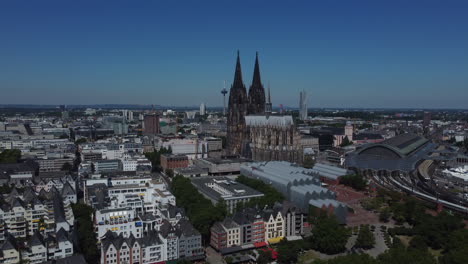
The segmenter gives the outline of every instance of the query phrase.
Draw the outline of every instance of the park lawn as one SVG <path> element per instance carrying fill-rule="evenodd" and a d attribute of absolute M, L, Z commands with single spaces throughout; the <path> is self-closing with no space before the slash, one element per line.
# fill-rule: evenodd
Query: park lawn
<path fill-rule="evenodd" d="M 314 251 L 310 250 L 306 251 L 306 252 L 299 256 L 298 260 L 298 264 L 307 264 L 312 263 L 312 261 L 319 258 L 319 257 Z"/>
<path fill-rule="evenodd" d="M 442 249 L 437 250 L 431 249 L 433 248 L 429 248 L 429 253 L 431 253 L 437 260 L 442 254 Z"/>
<path fill-rule="evenodd" d="M 397 236 L 402 242 L 406 247 L 408 246 L 410 241 L 412 238 L 411 236 L 404 236 L 400 235 L 398 236 Z"/>

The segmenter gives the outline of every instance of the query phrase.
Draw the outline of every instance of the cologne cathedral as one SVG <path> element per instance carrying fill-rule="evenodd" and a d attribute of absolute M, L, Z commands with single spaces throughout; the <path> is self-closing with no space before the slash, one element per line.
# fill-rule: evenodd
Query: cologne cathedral
<path fill-rule="evenodd" d="M 268 103 L 265 99 L 265 90 L 261 82 L 259 62 L 257 53 L 255 63 L 252 83 L 249 89 L 248 94 L 242 79 L 242 76 L 239 53 L 238 51 L 234 80 L 230 89 L 227 122 L 227 145 L 229 154 L 233 155 L 237 155 L 259 161 L 283 160 L 298 163 L 302 163 L 302 155 L 301 136 L 295 127 L 293 120 L 291 116 L 271 116 L 272 108 L 270 94 L 268 90 Z"/>

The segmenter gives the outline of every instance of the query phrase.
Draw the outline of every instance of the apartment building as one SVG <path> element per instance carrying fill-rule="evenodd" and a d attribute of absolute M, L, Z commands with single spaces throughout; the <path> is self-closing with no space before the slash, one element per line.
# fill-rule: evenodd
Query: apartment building
<path fill-rule="evenodd" d="M 300 209 L 289 202 L 283 202 L 282 204 L 277 203 L 271 207 L 262 210 L 255 208 L 245 208 L 240 211 L 235 212 L 232 217 L 226 218 L 224 221 L 215 223 L 210 230 L 211 234 L 210 245 L 217 250 L 223 252 L 240 250 L 247 248 L 252 248 L 256 245 L 268 242 L 271 244 L 278 243 L 282 238 L 293 239 L 300 239 L 303 234 L 304 214 Z"/>

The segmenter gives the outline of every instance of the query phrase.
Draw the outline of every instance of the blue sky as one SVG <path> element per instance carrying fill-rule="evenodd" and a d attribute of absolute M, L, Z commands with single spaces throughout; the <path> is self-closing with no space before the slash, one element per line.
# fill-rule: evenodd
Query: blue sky
<path fill-rule="evenodd" d="M 314 107 L 400 107 L 423 108 L 468 108 L 468 1 L 397 0 L 269 1 L 161 1 L 152 0 L 130 1 L 87 1 L 83 0 L 41 1 L 2 0 L 0 4 L 0 103 L 77 104 L 118 103 L 171 105 L 197 105 L 204 101 L 209 106 L 221 106 L 223 81 L 229 86 L 233 80 L 236 51 L 240 50 L 244 81 L 248 89 L 252 79 L 255 51 L 259 52 L 261 74 L 264 85 L 270 83 L 274 105 L 298 106 L 300 90 L 305 89 L 309 94 L 309 106 Z"/>

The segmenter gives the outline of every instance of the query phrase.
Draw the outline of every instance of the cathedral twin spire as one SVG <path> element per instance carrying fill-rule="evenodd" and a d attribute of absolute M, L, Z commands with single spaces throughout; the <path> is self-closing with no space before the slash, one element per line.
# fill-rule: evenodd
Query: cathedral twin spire
<path fill-rule="evenodd" d="M 248 136 L 245 124 L 245 116 L 252 114 L 265 114 L 265 93 L 264 88 L 261 82 L 260 72 L 257 52 L 252 83 L 247 94 L 246 88 L 243 82 L 241 68 L 239 51 L 238 50 L 234 80 L 229 95 L 229 102 L 227 120 L 227 130 L 228 148 L 231 154 L 243 154 L 241 153 L 246 147 L 245 139 L 246 140 Z"/>
<path fill-rule="evenodd" d="M 243 84 L 242 76 L 239 51 L 238 50 L 237 56 L 236 67 L 235 72 L 234 81 L 231 88 L 230 95 L 230 102 L 232 96 L 238 99 L 236 103 L 244 103 L 247 110 L 247 114 L 263 114 L 265 111 L 265 90 L 261 82 L 260 70 L 259 66 L 258 55 L 258 51 L 256 54 L 252 83 L 250 87 L 247 96 L 244 82 Z"/>

